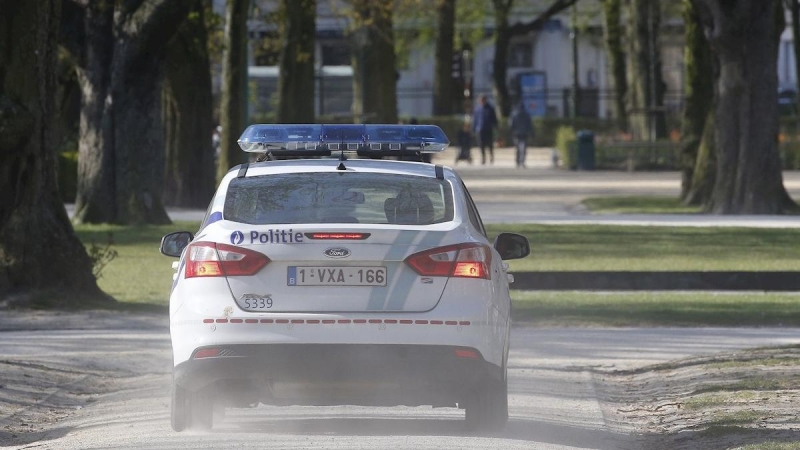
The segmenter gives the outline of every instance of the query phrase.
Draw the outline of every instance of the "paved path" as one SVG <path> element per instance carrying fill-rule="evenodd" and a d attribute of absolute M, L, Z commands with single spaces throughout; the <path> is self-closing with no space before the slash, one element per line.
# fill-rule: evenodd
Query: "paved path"
<path fill-rule="evenodd" d="M 497 149 L 494 165 L 467 164 L 463 162 L 453 165 L 454 151 L 450 149 L 436 157 L 435 162 L 455 167 L 472 194 L 485 223 L 507 223 L 578 224 L 582 223 L 632 225 L 711 226 L 774 227 L 800 227 L 800 218 L 780 216 L 740 216 L 678 215 L 593 215 L 580 204 L 586 197 L 645 195 L 677 197 L 680 191 L 680 174 L 676 172 L 629 172 L 611 171 L 577 172 L 550 168 L 550 149 L 542 148 L 532 149 L 529 159 L 528 169 L 515 169 L 513 150 L 509 148 Z M 171 208 L 168 212 L 173 221 L 201 221 L 206 210 Z M 800 198 L 800 171 L 784 172 L 785 185 L 794 198 Z M 72 212 L 72 205 L 68 205 L 68 212 Z M 475 149 L 473 153 L 480 159 Z"/>
<path fill-rule="evenodd" d="M 38 368 L 56 367 L 60 373 L 89 374 L 85 381 L 109 388 L 105 395 L 71 395 L 84 388 L 80 376 L 68 384 L 47 386 L 48 396 L 28 397 L 30 404 L 21 406 L 17 415 L 0 418 L 0 446 L 15 443 L 2 441 L 2 427 L 19 420 L 20 415 L 56 398 L 66 397 L 75 403 L 65 417 L 54 423 L 29 423 L 39 441 L 14 448 L 61 449 L 89 449 L 293 448 L 372 449 L 379 448 L 545 449 L 549 450 L 634 448 L 625 433 L 607 426 L 596 393 L 590 368 L 629 368 L 686 357 L 758 346 L 782 345 L 800 342 L 799 329 L 657 328 L 653 329 L 557 328 L 515 327 L 512 332 L 512 348 L 509 362 L 510 422 L 504 433 L 492 436 L 468 436 L 463 430 L 463 412 L 452 408 L 282 407 L 261 407 L 251 410 L 230 410 L 212 433 L 173 433 L 169 428 L 170 348 L 164 317 L 144 314 L 94 313 L 40 314 L 32 319 L 7 313 L 0 320 L 0 352 L 3 362 Z"/>

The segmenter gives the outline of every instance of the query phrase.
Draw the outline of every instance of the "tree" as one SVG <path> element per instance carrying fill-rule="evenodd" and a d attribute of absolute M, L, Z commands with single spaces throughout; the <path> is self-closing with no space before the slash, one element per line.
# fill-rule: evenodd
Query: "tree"
<path fill-rule="evenodd" d="M 778 214 L 796 210 L 797 206 L 789 197 L 783 185 L 778 146 L 778 91 L 777 60 L 781 27 L 776 19 L 784 20 L 779 0 L 739 0 L 735 1 L 707 0 L 692 0 L 701 18 L 705 34 L 719 67 L 719 75 L 715 81 L 716 103 L 714 107 L 714 122 L 717 162 L 716 175 L 712 195 L 705 208 L 711 212 L 721 214 Z"/>
<path fill-rule="evenodd" d="M 621 0 L 603 0 L 604 22 L 604 38 L 611 71 L 611 75 L 614 92 L 614 111 L 619 131 L 628 131 L 628 117 L 626 105 L 627 87 L 627 79 L 626 56 L 623 46 L 624 31 L 621 25 Z"/>
<path fill-rule="evenodd" d="M 361 116 L 362 121 L 379 123 L 397 123 L 397 105 L 396 86 L 397 76 L 394 33 L 393 26 L 394 0 L 351 0 L 353 25 L 355 30 L 351 31 L 353 80 L 353 111 L 355 116 Z"/>
<path fill-rule="evenodd" d="M 793 47 L 795 59 L 796 76 L 798 85 L 795 90 L 800 94 L 800 0 L 784 0 L 785 7 L 789 10 L 790 14 L 791 25 L 793 41 Z"/>
<path fill-rule="evenodd" d="M 704 204 L 710 194 L 709 183 L 703 180 L 709 173 L 709 153 L 714 151 L 713 145 L 706 145 L 699 166 L 698 163 L 698 153 L 712 107 L 714 75 L 711 54 L 701 27 L 700 18 L 690 0 L 683 0 L 684 8 L 684 28 L 685 42 L 684 61 L 686 70 L 685 89 L 686 94 L 681 125 L 681 158 L 682 176 L 681 199 L 690 204 Z M 707 134 L 706 140 L 712 137 Z M 698 183 L 693 183 L 697 179 Z"/>
<path fill-rule="evenodd" d="M 509 24 L 509 19 L 513 6 L 513 0 L 492 0 L 494 8 L 495 18 L 494 22 L 495 30 L 495 58 L 493 62 L 493 90 L 499 112 L 504 116 L 509 116 L 512 104 L 507 83 L 508 47 L 513 37 L 536 32 L 540 30 L 549 19 L 575 4 L 577 0 L 553 0 L 549 7 L 530 22 Z"/>
<path fill-rule="evenodd" d="M 629 38 L 629 57 L 628 82 L 629 88 L 627 95 L 629 106 L 631 131 L 640 139 L 661 139 L 667 136 L 665 117 L 663 109 L 666 86 L 663 80 L 660 50 L 660 24 L 661 4 L 660 0 L 627 0 L 631 24 Z"/>
<path fill-rule="evenodd" d="M 314 75 L 314 54 L 316 27 L 316 0 L 281 0 L 281 11 L 284 18 L 281 28 L 280 73 L 278 83 L 278 94 L 277 123 L 314 123 L 314 94 L 315 90 Z"/>
<path fill-rule="evenodd" d="M 435 62 L 433 88 L 433 115 L 448 115 L 453 113 L 456 102 L 458 87 L 453 79 L 452 70 L 454 48 L 456 0 L 438 0 L 436 4 L 437 30 L 435 41 Z"/>
<path fill-rule="evenodd" d="M 164 188 L 164 203 L 184 207 L 205 207 L 214 193 L 215 183 L 215 173 L 214 156 L 211 141 L 213 122 L 212 86 L 205 15 L 207 0 L 195 0 L 191 12 L 167 46 L 166 73 L 164 88 L 164 121 L 166 140 L 166 180 Z"/>
<path fill-rule="evenodd" d="M 67 298 L 71 303 L 112 300 L 99 290 L 92 272 L 92 263 L 73 231 L 59 195 L 56 180 L 56 157 L 54 137 L 57 128 L 56 101 L 57 38 L 61 8 L 60 0 L 45 0 L 22 2 L 14 0 L 0 0 L 0 9 L 4 13 L 0 19 L 0 132 L 0 243 L 0 297 L 15 298 L 21 303 L 44 302 Z"/>
<path fill-rule="evenodd" d="M 238 147 L 237 140 L 244 128 L 247 103 L 245 94 L 247 79 L 247 22 L 250 6 L 250 0 L 227 0 L 225 21 L 222 81 L 222 91 L 220 107 L 220 122 L 222 129 L 217 170 L 217 181 L 221 180 L 231 167 L 245 161 L 245 156 Z"/>
<path fill-rule="evenodd" d="M 189 11 L 193 0 L 63 0 L 65 11 L 62 27 L 62 42 L 76 61 L 78 77 L 82 90 L 78 185 L 75 218 L 76 222 L 155 223 L 168 223 L 169 219 L 161 201 L 164 163 L 164 138 L 161 120 L 161 85 L 163 78 L 163 62 L 166 50 L 164 43 L 169 41 Z"/>

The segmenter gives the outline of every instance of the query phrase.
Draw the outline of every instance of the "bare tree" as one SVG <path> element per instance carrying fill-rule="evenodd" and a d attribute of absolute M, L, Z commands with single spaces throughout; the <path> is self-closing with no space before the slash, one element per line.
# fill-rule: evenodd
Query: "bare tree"
<path fill-rule="evenodd" d="M 508 46 L 514 36 L 523 35 L 539 31 L 547 21 L 557 14 L 572 6 L 578 0 L 553 0 L 549 7 L 530 22 L 509 24 L 509 17 L 513 8 L 514 0 L 492 0 L 495 14 L 495 58 L 493 64 L 493 87 L 495 99 L 499 110 L 503 116 L 508 116 L 511 110 L 512 102 L 510 96 L 507 82 L 508 52 Z"/>
<path fill-rule="evenodd" d="M 194 0 L 192 11 L 168 45 L 166 63 L 166 76 L 164 86 L 164 122 L 166 137 L 166 177 L 164 189 L 164 202 L 169 205 L 188 207 L 205 207 L 213 194 L 215 186 L 215 166 L 211 139 L 213 123 L 213 107 L 211 77 L 205 14 L 210 1 L 204 0 Z"/>
<path fill-rule="evenodd" d="M 314 54 L 316 27 L 316 0 L 281 0 L 281 14 L 284 19 L 280 25 L 281 31 L 280 74 L 278 82 L 278 94 L 277 123 L 312 123 L 314 119 Z"/>
<path fill-rule="evenodd" d="M 714 93 L 714 74 L 710 49 L 703 33 L 700 18 L 690 0 L 683 0 L 684 12 L 684 29 L 685 41 L 684 62 L 686 70 L 685 89 L 686 94 L 681 125 L 681 156 L 682 178 L 681 199 L 690 204 L 704 204 L 710 194 L 710 188 L 713 184 L 713 171 L 709 170 L 709 162 L 713 160 L 714 145 L 703 146 L 700 164 L 698 164 L 698 157 L 705 130 L 712 108 Z M 712 134 L 706 133 L 706 143 Z"/>
<path fill-rule="evenodd" d="M 614 112 L 619 130 L 628 131 L 628 118 L 626 102 L 627 92 L 627 78 L 626 55 L 623 45 L 624 32 L 621 22 L 621 0 L 603 0 L 604 14 L 604 37 L 611 70 L 612 83 L 614 91 Z"/>
<path fill-rule="evenodd" d="M 437 22 L 435 44 L 435 62 L 433 88 L 433 115 L 448 115 L 454 112 L 458 89 L 457 83 L 454 83 L 452 71 L 455 29 L 455 14 L 456 0 L 436 0 L 436 14 Z"/>
<path fill-rule="evenodd" d="M 164 156 L 164 137 L 161 122 L 161 86 L 166 45 L 177 30 L 176 23 L 182 23 L 194 0 L 63 0 L 65 12 L 62 27 L 62 42 L 76 60 L 78 77 L 82 91 L 78 186 L 75 217 L 77 222 L 154 223 L 168 223 L 169 219 L 162 204 Z"/>
<path fill-rule="evenodd" d="M 661 139 L 667 136 L 665 117 L 663 109 L 666 86 L 663 80 L 660 50 L 660 26 L 661 4 L 660 0 L 628 0 L 630 25 L 628 41 L 629 45 L 628 59 L 629 67 L 627 71 L 629 87 L 627 93 L 630 129 L 638 139 Z"/>
<path fill-rule="evenodd" d="M 245 125 L 245 120 L 247 101 L 245 94 L 247 79 L 247 22 L 250 6 L 250 0 L 227 0 L 224 37 L 223 70 L 222 78 L 223 82 L 220 109 L 220 123 L 222 127 L 222 131 L 217 169 L 217 181 L 221 180 L 231 167 L 245 161 L 245 156 L 238 147 L 237 140 Z"/>
<path fill-rule="evenodd" d="M 777 62 L 780 34 L 783 28 L 783 13 L 778 0 L 692 0 L 700 16 L 713 54 L 719 64 L 719 75 L 715 81 L 716 104 L 714 108 L 714 124 L 717 160 L 716 176 L 713 191 L 706 208 L 710 212 L 722 214 L 779 214 L 798 209 L 783 186 L 778 146 L 778 89 Z"/>
<path fill-rule="evenodd" d="M 381 123 L 397 123 L 397 100 L 396 89 L 397 73 L 393 24 L 394 0 L 350 0 L 354 29 L 351 34 L 352 47 L 353 87 L 353 115 L 360 116 L 366 121 Z"/>
<path fill-rule="evenodd" d="M 34 303 L 62 305 L 112 300 L 100 291 L 93 276 L 91 261 L 73 231 L 58 192 L 56 181 L 56 157 L 54 137 L 57 128 L 56 77 L 58 44 L 57 38 L 61 8 L 60 0 L 19 1 L 13 0 L 0 0 L 0 83 L 0 199 L 0 296 L 26 304 Z"/>

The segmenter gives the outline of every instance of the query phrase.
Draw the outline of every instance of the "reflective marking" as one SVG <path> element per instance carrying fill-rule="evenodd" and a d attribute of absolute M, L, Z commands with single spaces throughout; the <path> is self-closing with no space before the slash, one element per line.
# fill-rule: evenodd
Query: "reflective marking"
<path fill-rule="evenodd" d="M 401 259 L 403 258 L 408 250 L 408 245 L 412 244 L 413 240 L 419 232 L 415 231 L 399 231 L 397 236 L 389 246 L 386 253 L 383 257 L 383 261 L 390 262 L 393 264 L 387 264 L 387 275 L 391 281 L 391 286 L 394 286 L 397 282 L 397 273 L 402 270 L 403 263 Z M 385 309 L 384 306 L 390 293 L 390 285 L 383 287 L 375 287 L 371 289 L 370 296 L 367 307 L 370 311 Z"/>
<path fill-rule="evenodd" d="M 202 320 L 202 323 L 207 324 L 221 323 L 240 324 L 255 324 L 259 323 L 266 324 L 288 324 L 291 330 L 292 324 L 367 324 L 402 324 L 409 325 L 413 324 L 420 325 L 449 325 L 453 326 L 458 325 L 459 331 L 462 326 L 467 326 L 471 325 L 471 321 L 441 320 L 431 320 L 419 319 L 415 320 L 407 319 L 338 319 L 263 319 L 242 319 L 238 318 L 226 319 L 219 319 L 207 318 Z"/>

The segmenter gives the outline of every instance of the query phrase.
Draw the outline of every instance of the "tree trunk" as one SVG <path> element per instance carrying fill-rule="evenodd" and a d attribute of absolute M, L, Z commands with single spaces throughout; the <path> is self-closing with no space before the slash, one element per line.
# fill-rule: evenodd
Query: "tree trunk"
<path fill-rule="evenodd" d="M 285 16 L 281 39 L 280 72 L 278 83 L 278 94 L 277 123 L 313 123 L 315 114 L 314 107 L 314 95 L 315 91 L 314 76 L 315 61 L 314 57 L 316 26 L 316 0 L 281 0 L 281 7 Z"/>
<path fill-rule="evenodd" d="M 66 306 L 112 300 L 99 290 L 92 272 L 92 264 L 82 245 L 75 235 L 59 196 L 56 181 L 56 158 L 54 139 L 57 126 L 56 111 L 56 97 L 57 39 L 61 6 L 60 0 L 43 0 L 26 2 L 0 0 L 0 10 L 4 13 L 0 19 L 0 137 L 0 297 L 17 304 Z"/>
<path fill-rule="evenodd" d="M 796 208 L 783 186 L 778 146 L 778 86 L 777 65 L 779 34 L 776 24 L 778 1 L 746 0 L 730 3 L 717 0 L 694 0 L 703 20 L 704 28 L 713 52 L 719 63 L 719 76 L 716 83 L 717 102 L 715 106 L 715 137 L 717 152 L 717 170 L 714 188 L 706 209 L 716 214 L 780 214 Z"/>
<path fill-rule="evenodd" d="M 621 25 L 621 0 L 604 0 L 604 35 L 607 52 L 611 69 L 612 83 L 614 91 L 614 112 L 619 130 L 625 132 L 628 128 L 628 118 L 626 106 L 627 84 L 626 56 L 623 47 L 623 36 L 624 32 Z"/>
<path fill-rule="evenodd" d="M 84 3 L 67 1 L 70 9 L 62 35 L 78 63 L 84 98 L 82 102 L 80 142 L 78 194 L 75 219 L 79 222 L 154 223 L 170 223 L 161 200 L 164 170 L 164 141 L 161 123 L 161 88 L 165 45 L 178 29 L 174 26 L 186 17 L 193 0 L 145 0 L 130 2 L 95 0 Z"/>
<path fill-rule="evenodd" d="M 629 84 L 628 96 L 631 130 L 637 139 L 666 139 L 667 133 L 663 108 L 663 102 L 666 86 L 663 80 L 659 38 L 660 34 L 660 0 L 628 0 L 630 8 L 629 15 L 631 23 L 629 42 L 629 62 L 630 66 L 628 70 Z"/>
<path fill-rule="evenodd" d="M 793 47 L 795 59 L 796 78 L 797 84 L 796 91 L 800 94 L 800 0 L 788 0 L 790 4 L 790 12 L 793 43 Z"/>
<path fill-rule="evenodd" d="M 205 18 L 204 0 L 196 0 L 190 17 L 181 25 L 177 35 L 170 42 L 167 49 L 166 70 L 166 81 L 164 87 L 164 119 L 166 139 L 166 176 L 164 192 L 164 202 L 169 205 L 185 207 L 204 208 L 214 194 L 215 182 L 214 152 L 211 141 L 213 126 L 212 90 Z"/>
<path fill-rule="evenodd" d="M 715 182 L 716 174 L 716 154 L 717 150 L 715 142 L 714 113 L 713 101 L 708 109 L 699 143 L 691 177 L 690 188 L 683 199 L 685 205 L 701 206 L 705 206 L 708 202 L 711 196 Z"/>
<path fill-rule="evenodd" d="M 352 53 L 354 98 L 353 108 L 354 114 L 361 117 L 364 122 L 381 123 L 397 123 L 397 110 L 396 84 L 397 78 L 393 23 L 393 0 L 352 0 L 356 21 L 360 25 L 351 38 L 354 44 Z"/>
<path fill-rule="evenodd" d="M 245 94 L 247 79 L 247 20 L 250 7 L 250 0 L 227 0 L 224 37 L 225 47 L 223 55 L 222 91 L 220 109 L 220 122 L 222 129 L 220 144 L 220 151 L 217 168 L 217 182 L 221 180 L 231 167 L 246 161 L 246 156 L 238 146 L 237 141 L 245 126 L 245 119 L 247 104 Z"/>
<path fill-rule="evenodd" d="M 113 32 L 113 0 L 95 0 L 88 3 L 80 23 L 85 41 L 80 44 L 80 48 L 73 50 L 78 61 L 76 69 L 82 92 L 80 119 L 77 191 L 74 219 L 77 223 L 106 223 L 115 222 L 117 217 L 112 109 L 113 103 L 111 92 L 111 67 L 114 53 Z"/>
<path fill-rule="evenodd" d="M 692 182 L 694 178 L 698 152 L 711 106 L 709 99 L 714 98 L 713 82 L 714 76 L 710 51 L 702 30 L 700 19 L 692 5 L 691 0 L 684 0 L 684 22 L 685 46 L 684 59 L 686 71 L 686 78 L 685 85 L 686 95 L 682 117 L 681 134 L 681 158 L 682 174 L 681 199 L 687 200 L 692 190 Z M 692 202 L 698 201 L 695 195 Z"/>
<path fill-rule="evenodd" d="M 455 6 L 456 0 L 439 0 L 437 4 L 437 31 L 435 45 L 435 62 L 433 88 L 433 115 L 448 115 L 453 114 L 456 102 L 458 87 L 452 75 L 452 69 L 454 49 L 455 21 Z"/>
<path fill-rule="evenodd" d="M 495 15 L 495 53 L 493 63 L 493 92 L 498 111 L 504 118 L 509 116 L 511 109 L 511 100 L 507 84 L 508 47 L 512 36 L 509 26 L 508 17 L 513 4 L 513 0 L 493 0 Z"/>

